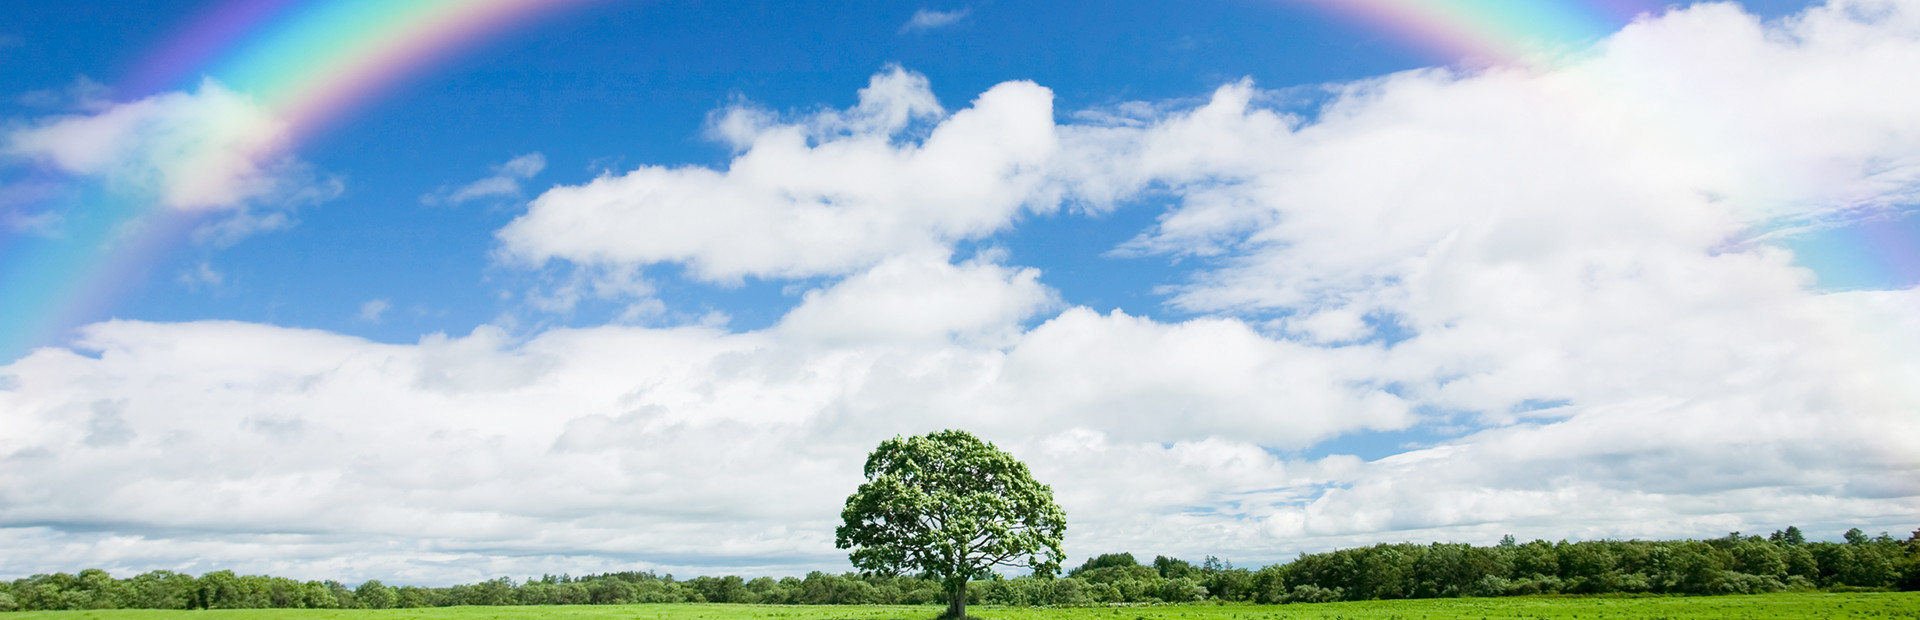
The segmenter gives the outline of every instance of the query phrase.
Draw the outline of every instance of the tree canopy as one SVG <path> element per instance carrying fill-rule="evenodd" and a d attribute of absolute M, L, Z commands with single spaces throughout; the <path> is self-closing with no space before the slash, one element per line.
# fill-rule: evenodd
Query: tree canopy
<path fill-rule="evenodd" d="M 1054 502 L 1050 487 L 1035 481 L 1025 463 L 964 431 L 948 430 L 912 437 L 896 437 L 883 442 L 869 455 L 863 470 L 867 481 L 848 497 L 842 514 L 844 523 L 836 531 L 836 547 L 853 550 L 849 559 L 860 570 L 890 575 L 913 571 L 941 578 L 949 593 L 949 617 L 964 617 L 967 580 L 986 577 L 993 566 L 1025 566 L 1038 575 L 1050 575 L 1060 570 L 1065 514 Z"/>

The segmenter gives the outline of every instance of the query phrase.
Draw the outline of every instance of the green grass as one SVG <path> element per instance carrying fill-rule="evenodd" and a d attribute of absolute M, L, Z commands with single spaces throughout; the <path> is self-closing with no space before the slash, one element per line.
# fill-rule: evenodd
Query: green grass
<path fill-rule="evenodd" d="M 1101 608 L 1019 608 L 970 606 L 969 613 L 985 620 L 1611 620 L 1688 620 L 1803 619 L 1920 620 L 1920 592 L 1910 593 L 1780 594 L 1748 596 L 1633 598 L 1530 597 L 1487 599 L 1441 599 L 1263 606 L 1233 605 L 1192 605 Z M 771 606 L 711 604 L 664 604 L 611 606 L 468 607 L 391 610 L 222 610 L 194 611 L 114 610 L 0 613 L 0 620 L 76 619 L 131 620 L 519 620 L 558 618 L 641 620 L 930 620 L 943 609 L 936 606 Z"/>

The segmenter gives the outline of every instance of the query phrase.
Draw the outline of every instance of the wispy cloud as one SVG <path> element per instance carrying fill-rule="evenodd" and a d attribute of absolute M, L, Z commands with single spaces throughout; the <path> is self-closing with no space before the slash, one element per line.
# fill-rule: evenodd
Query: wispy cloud
<path fill-rule="evenodd" d="M 487 198 L 503 198 L 519 196 L 522 191 L 521 183 L 537 175 L 545 169 L 547 162 L 543 154 L 535 152 L 520 156 L 493 168 L 495 174 L 455 189 L 443 188 L 421 197 L 421 202 L 430 206 L 456 205 L 475 200 Z"/>
<path fill-rule="evenodd" d="M 382 322 L 383 316 L 387 311 L 391 309 L 391 302 L 386 299 L 376 299 L 365 302 L 361 305 L 359 310 L 358 317 L 362 320 L 377 324 Z"/>
<path fill-rule="evenodd" d="M 900 32 L 904 33 L 936 29 L 952 25 L 968 17 L 971 9 L 965 8 L 949 11 L 940 11 L 923 8 L 916 11 L 909 21 L 901 27 Z"/>
<path fill-rule="evenodd" d="M 27 107 L 45 109 L 64 109 L 91 112 L 102 112 L 112 108 L 114 104 L 111 100 L 112 88 L 85 76 L 81 76 L 65 87 L 44 89 L 29 91 L 16 97 L 16 102 Z M 0 49 L 7 47 L 4 37 L 0 37 Z"/>
<path fill-rule="evenodd" d="M 226 276 L 205 262 L 201 262 L 196 268 L 179 274 L 178 280 L 190 289 L 196 291 L 202 288 L 216 289 L 225 284 Z"/>

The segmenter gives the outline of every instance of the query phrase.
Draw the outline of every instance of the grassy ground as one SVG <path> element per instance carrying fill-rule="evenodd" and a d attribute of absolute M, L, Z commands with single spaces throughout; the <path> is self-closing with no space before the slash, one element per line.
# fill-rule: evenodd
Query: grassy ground
<path fill-rule="evenodd" d="M 1644 620 L 1825 619 L 1920 620 L 1920 593 L 1867 593 L 1859 594 L 1778 594 L 1751 596 L 1668 598 L 1520 598 L 1387 601 L 1269 606 L 1223 605 L 1192 605 L 1108 608 L 1035 608 L 969 607 L 969 613 L 985 620 Z M 856 606 L 770 606 L 707 604 L 668 604 L 660 605 L 492 607 L 471 607 L 389 610 L 220 610 L 198 611 L 114 610 L 0 613 L 0 620 L 78 619 L 133 620 L 523 620 L 558 618 L 641 620 L 931 620 L 942 607 Z"/>

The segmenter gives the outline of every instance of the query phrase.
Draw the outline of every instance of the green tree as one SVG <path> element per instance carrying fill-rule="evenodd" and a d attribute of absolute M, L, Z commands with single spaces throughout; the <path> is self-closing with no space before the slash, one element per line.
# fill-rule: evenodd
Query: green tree
<path fill-rule="evenodd" d="M 231 609 L 244 608 L 244 598 L 238 576 L 227 570 L 207 572 L 197 579 L 198 591 L 196 607 L 204 609 Z"/>
<path fill-rule="evenodd" d="M 1069 571 L 1069 576 L 1076 576 L 1086 571 L 1105 568 L 1126 567 L 1132 567 L 1140 565 L 1129 552 L 1103 554 L 1088 559 L 1080 566 Z"/>
<path fill-rule="evenodd" d="M 432 604 L 431 591 L 415 586 L 404 586 L 397 589 L 396 594 L 396 607 L 409 608 L 426 607 Z M 582 599 L 579 603 L 586 603 Z M 577 586 L 580 584 L 569 584 Z"/>
<path fill-rule="evenodd" d="M 1732 548 L 1735 570 L 1747 574 L 1780 578 L 1787 576 L 1788 566 L 1785 556 L 1777 545 L 1764 542 L 1744 541 Z"/>
<path fill-rule="evenodd" d="M 1187 561 L 1165 556 L 1156 556 L 1153 562 L 1154 567 L 1161 577 L 1167 579 L 1196 576 L 1200 570 Z"/>
<path fill-rule="evenodd" d="M 355 598 L 367 609 L 388 609 L 396 606 L 397 594 L 394 590 L 378 580 L 369 580 L 355 590 Z"/>
<path fill-rule="evenodd" d="M 302 608 L 328 609 L 339 607 L 339 600 L 327 584 L 320 581 L 308 581 L 303 584 L 300 598 Z"/>
<path fill-rule="evenodd" d="M 1203 600 L 1207 597 L 1209 591 L 1196 580 L 1190 577 L 1178 577 L 1164 582 L 1159 593 L 1160 599 L 1166 602 L 1187 602 Z"/>
<path fill-rule="evenodd" d="M 197 591 L 197 582 L 192 576 L 165 570 L 155 570 L 135 576 L 129 581 L 132 592 L 129 607 L 151 609 L 187 609 L 192 607 Z"/>
<path fill-rule="evenodd" d="M 846 500 L 842 525 L 836 531 L 836 547 L 853 550 L 849 559 L 860 570 L 891 575 L 916 570 L 942 579 L 948 594 L 947 618 L 965 618 L 967 581 L 987 576 L 991 566 L 1027 566 L 1037 575 L 1050 576 L 1060 568 L 1065 512 L 1054 503 L 1050 487 L 1035 481 L 1025 463 L 964 431 L 948 430 L 912 437 L 898 437 L 882 442 L 865 462 L 865 482 Z"/>
<path fill-rule="evenodd" d="M 83 569 L 76 577 L 76 581 L 73 585 L 78 595 L 77 599 L 82 603 L 76 607 L 90 609 L 111 609 L 123 607 L 130 596 L 129 590 L 125 584 L 112 578 L 105 570 L 97 569 Z"/>
<path fill-rule="evenodd" d="M 745 602 L 749 592 L 746 588 L 743 578 L 736 576 L 727 576 L 718 578 L 702 576 L 688 581 L 689 585 L 701 593 L 706 602 L 721 603 L 734 603 Z"/>
<path fill-rule="evenodd" d="M 1076 578 L 1069 577 L 1061 579 L 1051 580 L 1046 587 L 1047 591 L 1044 603 L 1059 606 L 1082 605 L 1091 603 L 1093 599 L 1088 593 L 1089 588 L 1087 582 Z"/>

